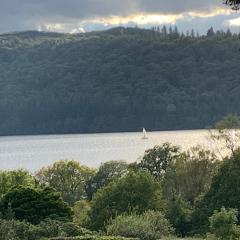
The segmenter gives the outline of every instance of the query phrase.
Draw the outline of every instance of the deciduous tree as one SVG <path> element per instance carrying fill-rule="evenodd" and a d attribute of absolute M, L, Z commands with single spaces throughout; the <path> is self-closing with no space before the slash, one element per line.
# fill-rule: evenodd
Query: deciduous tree
<path fill-rule="evenodd" d="M 115 218 L 116 215 L 131 211 L 133 210 L 137 213 L 142 213 L 145 211 L 150 209 L 155 210 L 163 209 L 164 207 L 159 183 L 155 180 L 153 176 L 146 172 L 130 172 L 128 175 L 113 182 L 102 188 L 95 194 L 93 199 L 91 203 L 90 220 L 89 227 L 95 230 L 103 229 L 107 221 L 111 218 Z"/>
<path fill-rule="evenodd" d="M 85 166 L 82 166 L 79 162 L 71 160 L 73 161 L 60 161 L 56 162 L 51 166 L 42 168 L 41 170 L 37 172 L 36 177 L 39 181 L 42 184 L 53 188 L 60 192 L 62 196 L 65 201 L 72 205 L 77 201 L 86 198 L 86 191 L 87 183 L 94 174 L 95 171 Z"/>

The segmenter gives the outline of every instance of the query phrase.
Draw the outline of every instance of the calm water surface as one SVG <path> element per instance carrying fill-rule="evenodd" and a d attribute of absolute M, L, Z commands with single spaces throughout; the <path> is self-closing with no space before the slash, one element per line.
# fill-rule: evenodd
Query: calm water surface
<path fill-rule="evenodd" d="M 142 133 L 123 133 L 101 134 L 85 134 L 63 135 L 22 136 L 12 137 L 0 137 L 0 169 L 10 169 L 25 168 L 31 171 L 35 171 L 42 167 L 53 163 L 54 161 L 62 159 L 74 159 L 80 161 L 81 163 L 91 167 L 98 167 L 100 163 L 110 160 L 124 160 L 131 162 L 136 160 L 143 155 L 145 150 L 159 144 L 166 142 L 170 142 L 178 145 L 185 149 L 195 145 L 202 145 L 208 148 L 212 148 L 211 144 L 208 138 L 208 132 L 205 130 L 195 130 L 191 131 L 175 131 L 153 132 L 148 132 L 148 140 L 142 140 Z"/>

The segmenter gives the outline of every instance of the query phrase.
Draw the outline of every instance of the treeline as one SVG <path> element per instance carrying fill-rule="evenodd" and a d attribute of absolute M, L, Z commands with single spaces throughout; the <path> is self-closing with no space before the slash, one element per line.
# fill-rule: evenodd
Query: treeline
<path fill-rule="evenodd" d="M 238 79 L 240 74 L 239 34 L 209 29 L 207 35 L 201 36 L 193 30 L 183 34 L 179 32 L 177 28 L 156 28 L 149 30 L 134 28 L 116 28 L 105 31 L 73 35 L 67 34 L 32 32 L 26 32 L 0 35 L 0 135 L 29 134 L 95 132 L 130 131 L 138 131 L 143 127 L 153 130 L 180 129 L 208 128 L 218 119 L 230 112 L 239 113 L 240 109 L 239 103 L 240 87 Z"/>
<path fill-rule="evenodd" d="M 62 239 L 84 239 L 123 240 L 127 238 L 143 240 L 172 239 L 171 236 L 183 237 L 199 235 L 210 240 L 231 239 L 240 239 L 240 229 L 238 217 L 240 194 L 238 184 L 240 180 L 240 152 L 238 148 L 228 157 L 221 160 L 213 153 L 200 147 L 196 147 L 184 152 L 179 147 L 166 143 L 146 151 L 144 155 L 139 161 L 129 164 L 122 161 L 111 161 L 102 164 L 99 169 L 91 169 L 75 161 L 59 161 L 50 166 L 44 167 L 33 175 L 25 170 L 5 171 L 0 171 L 0 236 L 2 240 L 14 239 L 19 240 Z M 224 139 L 227 135 L 221 135 Z"/>

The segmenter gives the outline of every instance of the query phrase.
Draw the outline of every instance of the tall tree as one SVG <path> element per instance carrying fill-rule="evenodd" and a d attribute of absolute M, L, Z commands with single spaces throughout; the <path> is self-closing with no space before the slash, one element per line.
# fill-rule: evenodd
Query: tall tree
<path fill-rule="evenodd" d="M 240 181 L 240 148 L 234 152 L 230 158 L 225 159 L 217 174 L 213 179 L 211 186 L 209 190 L 197 203 L 195 207 L 195 210 L 193 214 L 193 225 L 196 232 L 201 232 L 203 233 L 209 230 L 209 225 L 208 218 L 213 214 L 214 210 L 220 210 L 222 207 L 240 209 L 240 187 L 239 189 Z"/>
<path fill-rule="evenodd" d="M 82 166 L 79 162 L 71 160 L 73 161 L 60 161 L 56 162 L 51 166 L 42 168 L 41 170 L 37 172 L 36 177 L 39 180 L 40 184 L 51 187 L 55 189 L 60 192 L 63 199 L 71 205 L 78 201 L 87 197 L 86 188 L 87 188 L 87 184 L 91 177 L 94 175 L 95 171 L 85 166 Z"/>
<path fill-rule="evenodd" d="M 165 205 L 162 200 L 162 196 L 159 183 L 155 180 L 153 176 L 146 172 L 131 172 L 124 177 L 117 180 L 102 188 L 95 194 L 93 199 L 91 203 L 90 218 L 89 225 L 91 229 L 96 230 L 103 229 L 106 222 L 111 218 L 115 218 L 119 214 L 123 213 L 127 213 L 131 211 L 135 211 L 137 213 L 142 213 L 149 209 L 154 210 L 159 210 L 163 209 Z"/>
<path fill-rule="evenodd" d="M 128 170 L 128 165 L 126 162 L 122 161 L 109 161 L 102 164 L 101 165 L 96 174 L 88 181 L 87 190 L 88 197 L 91 201 L 93 194 L 97 192 L 97 190 L 115 180 L 118 178 L 123 176 L 127 174 Z"/>
<path fill-rule="evenodd" d="M 30 187 L 34 187 L 35 183 L 35 179 L 34 178 L 28 171 L 21 169 L 17 170 L 9 171 L 0 171 L 0 199 L 5 194 L 11 189 L 15 187 L 22 186 Z"/>
<path fill-rule="evenodd" d="M 238 115 L 234 114 L 228 114 L 221 120 L 215 123 L 215 128 L 214 130 L 210 130 L 210 137 L 216 145 L 216 148 L 220 154 L 224 157 L 227 153 L 233 154 L 235 150 L 239 148 L 240 146 L 240 118 Z"/>
<path fill-rule="evenodd" d="M 181 197 L 185 201 L 189 202 L 193 205 L 194 201 L 202 194 L 208 191 L 211 185 L 212 179 L 217 172 L 220 163 L 215 155 L 209 151 L 203 149 L 199 147 L 196 147 L 180 155 L 175 161 L 171 162 L 169 166 L 166 171 L 163 181 L 163 191 L 166 198 L 170 200 L 176 196 Z"/>
<path fill-rule="evenodd" d="M 146 151 L 142 159 L 139 164 L 139 167 L 148 171 L 158 180 L 162 179 L 165 172 L 170 163 L 176 159 L 180 154 L 180 148 L 177 146 L 173 146 L 169 143 L 165 143 L 160 146 L 155 146 L 154 148 L 146 150 Z"/>

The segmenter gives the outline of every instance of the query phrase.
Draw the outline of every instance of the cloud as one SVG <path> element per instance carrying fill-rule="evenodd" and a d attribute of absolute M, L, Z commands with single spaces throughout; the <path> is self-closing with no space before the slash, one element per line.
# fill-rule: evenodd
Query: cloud
<path fill-rule="evenodd" d="M 143 14 L 138 14 L 126 16 L 122 17 L 123 16 L 112 16 L 104 18 L 100 18 L 92 19 L 86 21 L 82 21 L 82 25 L 83 24 L 87 22 L 94 22 L 103 24 L 107 26 L 110 25 L 124 25 L 130 23 L 130 22 L 141 25 L 148 24 L 175 24 L 177 20 L 183 17 L 181 14 L 175 14 L 177 15 L 171 14 L 162 15 L 158 14 L 149 14 L 141 13 Z"/>
<path fill-rule="evenodd" d="M 220 15 L 231 15 L 231 11 L 222 4 L 221 0 L 203 0 L 199 1 L 195 0 L 43 0 L 39 1 L 35 0 L 0 0 L 0 32 L 6 32 L 18 30 L 36 29 L 48 31 L 73 32 L 84 31 L 96 27 L 103 28 L 118 25 L 126 25 L 137 24 L 141 25 L 158 24 L 176 24 L 186 18 L 188 22 L 190 19 L 216 17 Z"/>
<path fill-rule="evenodd" d="M 226 22 L 227 25 L 234 27 L 239 27 L 240 25 L 240 17 L 232 19 L 231 19 Z"/>

